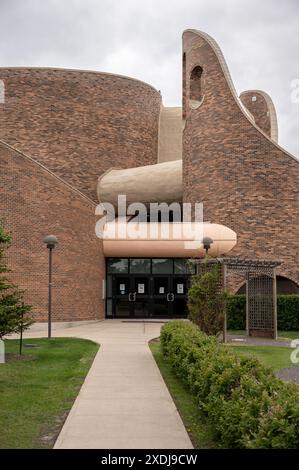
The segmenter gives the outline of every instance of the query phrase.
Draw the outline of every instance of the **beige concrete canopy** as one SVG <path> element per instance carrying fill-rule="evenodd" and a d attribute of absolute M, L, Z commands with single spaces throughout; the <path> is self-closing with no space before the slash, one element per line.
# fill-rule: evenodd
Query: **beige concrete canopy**
<path fill-rule="evenodd" d="M 151 165 L 121 170 L 112 168 L 99 178 L 97 188 L 99 201 L 103 203 L 107 202 L 113 204 L 116 210 L 117 208 L 118 195 L 126 195 L 128 204 L 133 203 L 140 202 L 147 205 L 151 202 L 163 202 L 170 203 L 182 201 L 182 161 L 179 160 Z"/>
<path fill-rule="evenodd" d="M 105 256 L 114 257 L 177 257 L 175 258 L 203 257 L 205 253 L 202 242 L 203 237 L 208 237 L 212 238 L 213 242 L 209 251 L 210 256 L 218 256 L 226 254 L 237 244 L 237 236 L 234 231 L 222 225 L 206 223 L 201 224 L 197 223 L 186 224 L 180 223 L 169 224 L 161 223 L 144 223 L 120 221 L 106 223 L 104 227 L 103 238 L 103 249 Z"/>

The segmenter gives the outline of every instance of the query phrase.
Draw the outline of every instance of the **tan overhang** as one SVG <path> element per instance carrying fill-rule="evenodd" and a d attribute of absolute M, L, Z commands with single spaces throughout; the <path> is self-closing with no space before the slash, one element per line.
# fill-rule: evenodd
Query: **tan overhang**
<path fill-rule="evenodd" d="M 182 201 L 182 161 L 178 160 L 151 165 L 138 167 L 127 169 L 110 169 L 99 178 L 97 188 L 98 197 L 100 202 L 113 204 L 116 209 L 117 207 L 118 195 L 126 195 L 128 204 L 139 202 L 147 205 L 151 202 L 163 202 L 170 203 Z"/>
<path fill-rule="evenodd" d="M 203 257 L 205 253 L 202 242 L 203 237 L 210 237 L 213 241 L 209 253 L 212 256 L 218 256 L 226 254 L 237 244 L 237 236 L 234 231 L 223 225 L 206 223 L 193 223 L 189 224 L 177 223 L 170 224 L 158 223 L 125 222 L 119 221 L 106 223 L 104 227 L 103 236 L 103 247 L 104 255 L 108 257 L 173 257 L 180 258 Z"/>

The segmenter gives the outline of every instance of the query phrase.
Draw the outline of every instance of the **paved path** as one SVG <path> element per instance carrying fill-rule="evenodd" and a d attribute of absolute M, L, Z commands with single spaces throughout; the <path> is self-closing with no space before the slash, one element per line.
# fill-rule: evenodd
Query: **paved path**
<path fill-rule="evenodd" d="M 117 448 L 127 449 L 148 448 L 189 449 L 193 447 L 176 408 L 148 347 L 148 340 L 159 336 L 161 323 L 138 323 L 107 320 L 101 323 L 53 331 L 56 336 L 71 336 L 95 340 L 101 344 L 92 366 L 55 444 L 55 449 L 96 448 L 112 449 Z M 27 333 L 26 337 L 41 336 L 41 332 Z"/>
<path fill-rule="evenodd" d="M 228 335 L 228 342 L 230 342 L 237 345 L 238 343 L 241 345 L 243 344 L 251 346 L 265 346 L 286 347 L 290 347 L 291 340 L 286 338 L 280 338 L 277 340 L 265 338 L 255 337 L 248 337 L 244 335 Z"/>
<path fill-rule="evenodd" d="M 274 374 L 279 378 L 287 382 L 294 382 L 298 384 L 299 384 L 299 366 L 297 365 L 293 365 L 279 370 Z"/>

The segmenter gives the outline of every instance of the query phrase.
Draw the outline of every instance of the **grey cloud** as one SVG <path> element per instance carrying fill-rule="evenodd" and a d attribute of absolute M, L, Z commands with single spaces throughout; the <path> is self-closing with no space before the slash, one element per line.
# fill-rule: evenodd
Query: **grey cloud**
<path fill-rule="evenodd" d="M 217 40 L 224 53 L 238 92 L 248 89 L 259 88 L 268 92 L 272 97 L 278 112 L 281 145 L 299 157 L 299 104 L 291 103 L 291 81 L 299 77 L 298 52 L 299 4 L 297 0 L 250 0 L 183 0 L 122 0 L 6 0 L 0 0 L 0 66 L 53 66 L 99 70 L 123 74 L 142 79 L 161 90 L 165 105 L 179 105 L 181 98 L 181 35 L 183 30 L 190 27 L 206 31 Z"/>

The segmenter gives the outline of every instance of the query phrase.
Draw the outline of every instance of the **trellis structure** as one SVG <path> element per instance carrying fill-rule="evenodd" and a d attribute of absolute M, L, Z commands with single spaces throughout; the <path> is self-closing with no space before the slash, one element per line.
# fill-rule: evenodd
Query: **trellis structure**
<path fill-rule="evenodd" d="M 241 277 L 242 283 L 246 282 L 246 330 L 248 336 L 264 337 L 277 339 L 277 302 L 276 279 L 276 268 L 281 265 L 281 261 L 235 258 L 208 258 L 197 262 L 197 273 L 200 274 L 209 271 L 217 266 L 221 273 L 221 289 L 227 289 L 230 283 L 231 278 L 236 277 Z M 223 335 L 226 342 L 226 314 L 225 317 Z"/>

